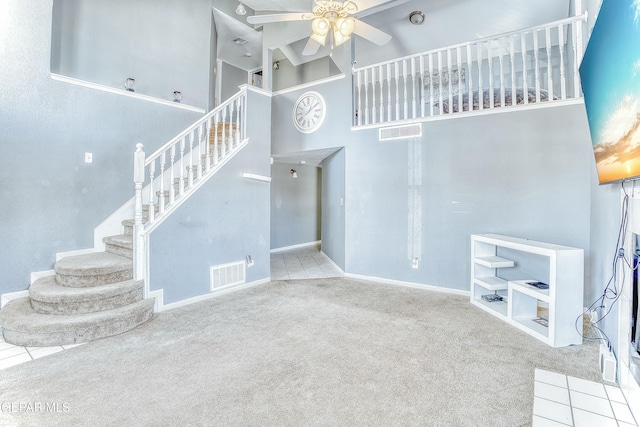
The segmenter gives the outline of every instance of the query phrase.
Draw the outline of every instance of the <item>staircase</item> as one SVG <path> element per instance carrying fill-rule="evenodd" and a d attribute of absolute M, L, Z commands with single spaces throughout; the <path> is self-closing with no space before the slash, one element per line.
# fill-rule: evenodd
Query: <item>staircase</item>
<path fill-rule="evenodd" d="M 104 237 L 106 251 L 66 257 L 56 262 L 54 267 L 55 275 L 38 279 L 29 287 L 29 297 L 12 300 L 0 311 L 0 322 L 5 340 L 13 344 L 27 346 L 48 346 L 81 343 L 119 334 L 132 329 L 152 318 L 154 299 L 143 299 L 143 281 L 133 281 L 132 220 L 123 221 L 124 235 Z"/>
<path fill-rule="evenodd" d="M 5 341 L 12 344 L 27 346 L 53 346 L 86 342 L 126 332 L 151 319 L 153 315 L 155 298 L 146 298 L 149 288 L 145 283 L 147 264 L 144 236 L 151 232 L 248 143 L 243 127 L 246 98 L 246 88 L 210 112 L 147 158 L 140 143 L 134 155 L 135 206 L 130 218 L 122 221 L 123 234 L 104 237 L 105 251 L 65 257 L 54 264 L 54 275 L 38 279 L 29 287 L 29 297 L 12 300 L 0 310 L 0 324 Z"/>

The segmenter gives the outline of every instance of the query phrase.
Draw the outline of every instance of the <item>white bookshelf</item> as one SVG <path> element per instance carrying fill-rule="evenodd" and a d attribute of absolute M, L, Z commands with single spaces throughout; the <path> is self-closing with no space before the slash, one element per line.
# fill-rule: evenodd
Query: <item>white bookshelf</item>
<path fill-rule="evenodd" d="M 582 343 L 582 319 L 575 321 L 582 314 L 584 269 L 584 255 L 582 249 L 494 234 L 473 234 L 471 238 L 471 303 L 525 332 L 554 347 L 558 347 Z M 501 249 L 509 250 L 543 257 L 548 264 L 548 277 L 523 277 L 516 280 L 506 280 L 501 270 L 517 267 L 516 262 L 500 255 Z M 497 294 L 503 297 L 502 301 L 489 302 L 482 299 L 482 295 Z M 548 289 L 540 289 L 528 283 L 540 281 L 549 284 Z M 539 312 L 539 307 L 549 306 L 546 317 Z M 546 326 L 533 320 L 543 317 L 547 322 Z M 527 259 L 526 255 L 518 258 Z"/>

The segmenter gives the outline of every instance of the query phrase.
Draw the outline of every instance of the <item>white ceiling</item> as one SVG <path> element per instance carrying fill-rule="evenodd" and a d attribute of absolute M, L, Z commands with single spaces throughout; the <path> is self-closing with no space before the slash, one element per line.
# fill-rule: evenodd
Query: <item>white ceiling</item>
<path fill-rule="evenodd" d="M 569 0 L 378 0 L 353 0 L 359 8 L 358 18 L 392 35 L 393 39 L 387 46 L 379 47 L 355 35 L 356 53 L 360 65 L 370 62 L 366 56 L 386 59 L 414 53 L 478 38 L 536 25 L 567 17 L 569 13 Z M 218 36 L 218 58 L 241 69 L 252 70 L 261 67 L 262 45 L 262 33 L 246 23 L 246 17 L 252 14 L 262 14 L 310 11 L 314 4 L 313 0 L 246 0 L 242 2 L 248 7 L 248 15 L 241 16 L 234 13 L 235 0 L 228 0 L 226 7 L 213 10 Z M 294 58 L 291 51 L 287 55 L 287 47 L 300 50 L 304 43 L 299 40 L 300 34 L 291 35 L 283 32 L 282 39 L 286 41 L 281 51 L 296 65 L 302 60 L 299 56 Z M 423 11 L 426 16 L 425 23 L 419 27 L 409 23 L 408 15 L 415 10 Z M 232 41 L 239 37 L 249 42 L 240 47 Z M 317 55 L 307 60 L 317 59 Z M 306 40 L 304 33 L 302 40 Z"/>

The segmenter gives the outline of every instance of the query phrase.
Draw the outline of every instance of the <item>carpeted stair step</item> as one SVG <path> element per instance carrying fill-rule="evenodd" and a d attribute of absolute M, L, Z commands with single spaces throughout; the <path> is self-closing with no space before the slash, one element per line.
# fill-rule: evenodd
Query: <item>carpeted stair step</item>
<path fill-rule="evenodd" d="M 107 252 L 97 252 L 64 258 L 54 264 L 55 277 L 58 285 L 72 287 L 87 287 L 104 285 L 129 280 L 133 278 L 133 264 L 132 259 Z"/>
<path fill-rule="evenodd" d="M 103 238 L 103 243 L 105 243 L 105 250 L 110 253 L 122 256 L 133 259 L 133 240 L 132 235 L 122 234 L 124 235 L 110 236 Z"/>
<path fill-rule="evenodd" d="M 144 282 L 132 280 L 94 287 L 76 288 L 61 286 L 56 283 L 54 276 L 37 279 L 30 287 L 29 292 L 31 306 L 35 312 L 42 314 L 61 315 L 78 314 L 110 310 L 141 301 L 143 297 L 143 290 Z"/>
<path fill-rule="evenodd" d="M 120 334 L 134 328 L 150 319 L 153 314 L 154 299 L 147 299 L 115 309 L 92 313 L 68 315 L 51 315 L 36 313 L 31 307 L 29 298 L 21 298 L 9 302 L 0 312 L 0 321 L 5 341 L 16 345 L 29 346 L 47 346 L 71 344 L 91 341 L 97 339 Z"/>

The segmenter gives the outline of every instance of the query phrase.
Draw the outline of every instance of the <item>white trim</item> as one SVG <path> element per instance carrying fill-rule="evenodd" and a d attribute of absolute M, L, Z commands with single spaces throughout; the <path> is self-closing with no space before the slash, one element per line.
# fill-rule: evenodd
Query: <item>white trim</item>
<path fill-rule="evenodd" d="M 297 249 L 304 248 L 316 245 L 321 244 L 321 240 L 310 242 L 309 242 L 290 246 L 272 249 L 270 251 L 271 254 L 284 252 Z"/>
<path fill-rule="evenodd" d="M 155 97 L 108 86 L 87 81 L 74 78 L 53 73 L 50 73 L 51 78 L 54 80 L 79 86 L 119 95 L 156 103 L 171 107 L 190 111 L 203 114 L 207 111 L 202 108 L 179 103 Z"/>
<path fill-rule="evenodd" d="M 319 251 L 335 269 L 344 276 L 345 276 L 345 274 L 344 270 L 333 261 L 326 253 L 321 250 Z"/>
<path fill-rule="evenodd" d="M 339 80 L 345 78 L 346 74 L 343 73 L 338 75 L 325 78 L 317 80 L 307 83 L 280 90 L 272 93 L 275 96 L 297 91 L 313 87 L 319 85 Z"/>
<path fill-rule="evenodd" d="M 507 113 L 529 110 L 549 108 L 560 107 L 564 106 L 584 104 L 584 98 L 576 98 L 565 100 L 556 100 L 547 102 L 524 104 L 519 104 L 515 106 L 511 106 L 488 108 L 481 110 L 476 110 L 441 114 L 406 120 L 395 120 L 381 123 L 355 126 L 350 127 L 352 131 L 356 131 L 388 127 L 392 125 L 415 124 L 419 123 L 453 119 L 474 117 L 492 114 Z"/>
<path fill-rule="evenodd" d="M 0 295 L 0 309 L 4 307 L 7 303 L 15 299 L 27 297 L 29 296 L 29 291 L 27 290 L 22 290 L 24 291 L 19 291 Z"/>
<path fill-rule="evenodd" d="M 31 272 L 30 275 L 30 285 L 31 285 L 40 278 L 54 276 L 56 271 L 52 270 L 44 270 L 46 271 Z"/>
<path fill-rule="evenodd" d="M 258 87 L 251 85 L 245 84 L 240 86 L 240 88 L 246 87 L 246 89 L 257 93 L 263 95 L 270 97 L 273 97 L 274 93 L 259 87 Z"/>
<path fill-rule="evenodd" d="M 219 296 L 238 291 L 265 284 L 270 282 L 272 278 L 268 277 L 267 278 L 248 283 L 241 284 L 236 286 L 224 288 L 217 291 L 194 297 L 183 300 L 165 305 L 160 305 L 156 312 L 169 310 L 214 298 Z M 156 298 L 156 303 L 159 301 Z"/>
<path fill-rule="evenodd" d="M 250 173 L 245 172 L 242 175 L 243 178 L 266 182 L 271 182 L 271 177 L 267 176 Z"/>
<path fill-rule="evenodd" d="M 395 280 L 376 277 L 355 274 L 345 273 L 345 277 L 370 281 L 386 284 L 399 286 L 431 291 L 462 296 L 470 297 L 470 291 L 459 290 L 431 285 L 409 282 Z"/>
<path fill-rule="evenodd" d="M 59 261 L 64 258 L 74 256 L 83 255 L 98 252 L 95 248 L 87 248 L 89 249 L 84 249 L 71 251 L 56 253 L 56 262 Z"/>

